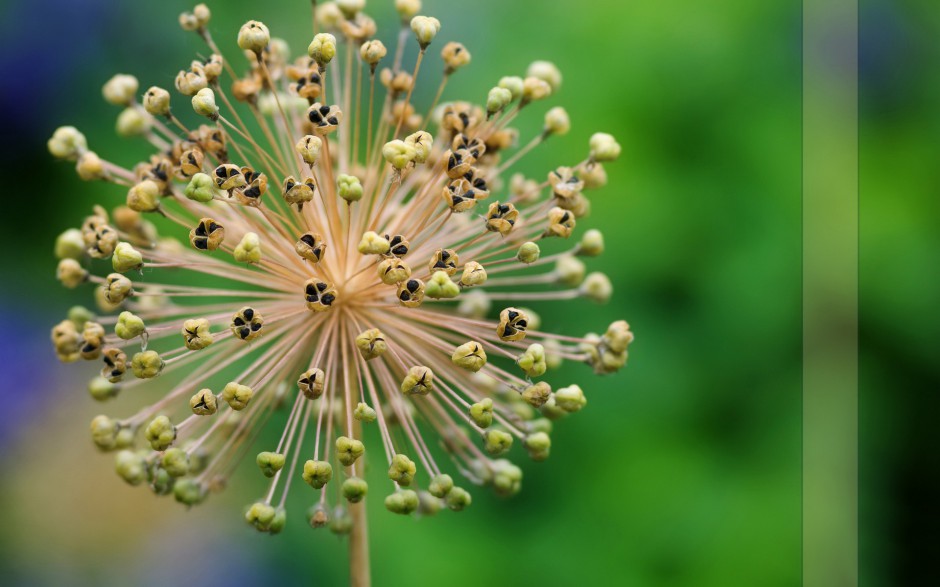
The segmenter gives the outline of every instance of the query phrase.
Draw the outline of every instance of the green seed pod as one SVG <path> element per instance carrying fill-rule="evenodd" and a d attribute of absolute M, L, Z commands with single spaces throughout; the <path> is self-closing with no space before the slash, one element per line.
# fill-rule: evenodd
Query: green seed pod
<path fill-rule="evenodd" d="M 409 371 L 404 378 L 400 387 L 401 392 L 407 395 L 427 395 L 432 390 L 433 382 L 433 372 L 428 367 L 422 366 L 413 366 Z"/>
<path fill-rule="evenodd" d="M 207 487 L 193 479 L 178 479 L 174 485 L 173 490 L 175 500 L 180 503 L 189 506 L 197 505 L 205 500 L 208 495 Z"/>
<path fill-rule="evenodd" d="M 82 232 L 78 229 L 72 228 L 66 230 L 57 237 L 54 250 L 55 256 L 59 259 L 68 259 L 81 260 L 84 256 L 86 247 Z"/>
<path fill-rule="evenodd" d="M 339 436 L 336 441 L 336 449 L 337 459 L 345 466 L 352 466 L 356 461 L 364 452 L 364 446 L 361 441 L 344 436 Z"/>
<path fill-rule="evenodd" d="M 535 343 L 528 347 L 526 351 L 517 359 L 517 363 L 527 376 L 532 377 L 538 377 L 544 374 L 547 368 L 545 360 L 545 352 L 544 348 L 541 344 Z"/>
<path fill-rule="evenodd" d="M 333 473 L 331 464 L 326 461 L 321 461 L 307 460 L 304 465 L 302 476 L 303 480 L 315 489 L 320 489 L 326 485 L 332 478 Z"/>
<path fill-rule="evenodd" d="M 444 498 L 453 489 L 454 485 L 452 477 L 447 474 L 441 474 L 433 477 L 428 488 L 431 495 L 438 498 Z"/>
<path fill-rule="evenodd" d="M 356 249 L 363 255 L 374 254 L 383 255 L 389 252 L 390 248 L 390 244 L 388 240 L 373 231 L 369 231 L 364 233 Z"/>
<path fill-rule="evenodd" d="M 115 461 L 115 470 L 120 477 L 129 484 L 133 486 L 139 485 L 147 479 L 147 468 L 146 459 L 140 453 L 128 450 L 121 450 L 116 454 Z"/>
<path fill-rule="evenodd" d="M 256 463 L 264 476 L 270 478 L 283 468 L 286 460 L 284 454 L 265 451 L 259 453 L 256 457 Z"/>
<path fill-rule="evenodd" d="M 509 451 L 513 443 L 513 438 L 511 434 L 502 430 L 496 429 L 491 429 L 484 432 L 484 447 L 487 453 L 493 456 L 499 456 Z"/>
<path fill-rule="evenodd" d="M 131 366 L 134 375 L 140 379 L 146 379 L 155 377 L 160 374 L 164 367 L 165 363 L 158 353 L 152 350 L 137 352 L 132 358 Z"/>
<path fill-rule="evenodd" d="M 234 382 L 229 382 L 224 388 L 220 396 L 222 400 L 229 404 L 232 409 L 237 411 L 244 409 L 248 405 L 253 395 L 253 391 L 250 387 Z"/>
<path fill-rule="evenodd" d="M 161 415 L 155 418 L 150 422 L 145 430 L 145 437 L 155 451 L 164 451 L 172 444 L 176 437 L 176 428 L 173 426 L 168 417 Z"/>
<path fill-rule="evenodd" d="M 352 503 L 358 503 L 365 497 L 368 491 L 368 485 L 365 480 L 357 477 L 349 477 L 342 483 L 342 493 L 345 499 Z"/>
<path fill-rule="evenodd" d="M 551 388 L 547 382 L 539 382 L 527 387 L 521 394 L 522 399 L 528 404 L 536 408 L 540 408 L 548 401 L 551 396 Z"/>
<path fill-rule="evenodd" d="M 371 423 L 375 421 L 377 417 L 376 411 L 365 403 L 359 401 L 353 415 L 356 420 L 366 423 Z"/>
<path fill-rule="evenodd" d="M 89 394 L 97 401 L 105 401 L 116 397 L 119 391 L 119 386 L 111 382 L 107 378 L 100 376 L 96 376 L 89 381 L 88 388 Z"/>
<path fill-rule="evenodd" d="M 493 487 L 496 494 L 502 497 L 509 497 L 517 494 L 521 489 L 522 471 L 519 467 L 504 459 L 501 459 L 494 462 L 494 469 L 491 481 Z"/>
<path fill-rule="evenodd" d="M 471 405 L 469 412 L 471 417 L 476 425 L 485 429 L 492 425 L 493 419 L 493 401 L 489 398 L 483 398 L 482 400 Z"/>
<path fill-rule="evenodd" d="M 117 324 L 115 326 L 115 334 L 120 338 L 124 340 L 129 340 L 146 333 L 145 325 L 142 319 L 128 311 L 124 311 L 119 315 Z"/>
<path fill-rule="evenodd" d="M 388 471 L 388 478 L 402 486 L 407 486 L 411 484 L 416 473 L 416 465 L 410 458 L 402 454 L 396 454 L 393 458 Z"/>
<path fill-rule="evenodd" d="M 161 460 L 161 465 L 171 477 L 182 477 L 189 473 L 189 455 L 182 449 L 173 447 L 165 451 Z"/>
<path fill-rule="evenodd" d="M 337 178 L 338 195 L 349 204 L 360 200 L 363 195 L 363 188 L 358 177 L 344 174 L 340 174 Z"/>
<path fill-rule="evenodd" d="M 481 344 L 474 341 L 470 341 L 456 348 L 451 357 L 453 363 L 462 368 L 472 372 L 478 372 L 487 363 L 487 356 Z"/>
<path fill-rule="evenodd" d="M 400 490 L 386 497 L 384 503 L 387 510 L 393 513 L 404 515 L 408 515 L 416 511 L 419 506 L 419 498 L 417 493 L 412 490 Z"/>
<path fill-rule="evenodd" d="M 447 495 L 445 499 L 448 508 L 453 511 L 461 511 L 472 504 L 472 499 L 469 493 L 461 487 L 454 487 Z"/>
<path fill-rule="evenodd" d="M 602 254 L 604 250 L 604 242 L 602 233 L 596 229 L 590 229 L 584 233 L 575 253 L 580 256 L 594 257 Z"/>
<path fill-rule="evenodd" d="M 572 385 L 556 390 L 553 397 L 556 405 L 563 410 L 569 413 L 580 411 L 586 404 L 587 402 L 581 387 L 573 383 Z"/>
<path fill-rule="evenodd" d="M 269 532 L 276 515 L 276 511 L 274 507 L 262 502 L 256 502 L 250 506 L 245 515 L 246 521 L 258 530 L 264 532 Z"/>
<path fill-rule="evenodd" d="M 435 299 L 450 299 L 458 297 L 460 290 L 459 286 L 453 282 L 446 272 L 442 271 L 435 271 L 426 285 L 425 290 L 425 295 L 430 298 Z"/>
<path fill-rule="evenodd" d="M 543 461 L 547 459 L 550 452 L 551 440 L 548 434 L 544 432 L 536 432 L 527 436 L 524 441 L 524 445 L 532 459 L 536 461 Z"/>
<path fill-rule="evenodd" d="M 184 190 L 184 194 L 188 199 L 199 202 L 204 203 L 210 202 L 214 197 L 216 193 L 216 184 L 209 175 L 200 172 L 194 174 L 186 188 Z"/>

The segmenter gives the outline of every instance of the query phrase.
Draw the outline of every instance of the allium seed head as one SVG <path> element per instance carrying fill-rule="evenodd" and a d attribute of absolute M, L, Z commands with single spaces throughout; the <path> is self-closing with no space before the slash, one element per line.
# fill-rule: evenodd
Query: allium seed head
<path fill-rule="evenodd" d="M 543 130 L 520 145 L 512 122 L 561 90 L 562 73 L 548 61 L 535 61 L 523 75 L 505 75 L 493 89 L 481 83 L 475 95 L 437 105 L 453 72 L 472 69 L 468 47 L 451 41 L 439 53 L 445 78 L 436 95 L 420 83 L 421 62 L 438 58 L 425 50 L 442 30 L 438 19 L 420 15 L 419 0 L 395 0 L 405 41 L 421 48 L 413 65 L 378 41 L 364 0 L 314 3 L 319 30 L 304 55 L 291 61 L 287 45 L 256 20 L 247 21 L 220 50 L 209 33 L 210 10 L 202 3 L 179 17 L 180 26 L 207 41 L 206 56 L 181 67 L 173 85 L 193 106 L 176 118 L 168 91 L 154 85 L 138 97 L 138 79 L 121 73 L 103 84 L 104 98 L 118 108 L 117 133 L 152 145 L 155 154 L 128 169 L 89 150 L 85 136 L 71 126 L 59 127 L 47 143 L 53 157 L 73 162 L 81 179 L 109 182 L 127 201 L 111 213 L 96 205 L 80 227 L 67 229 L 55 240 L 56 276 L 66 288 L 91 288 L 98 312 L 76 307 L 50 332 L 54 351 L 62 362 L 90 361 L 88 393 L 102 403 L 129 389 L 147 386 L 165 391 L 155 402 L 125 417 L 97 416 L 91 423 L 91 440 L 101 451 L 115 451 L 118 476 L 191 507 L 224 488 L 240 458 L 268 421 L 281 428 L 277 443 L 266 440 L 252 453 L 269 489 L 243 512 L 246 521 L 261 532 L 278 533 L 285 527 L 288 490 L 307 492 L 310 526 L 345 534 L 369 489 L 364 477 L 366 461 L 387 465 L 387 482 L 375 488 L 388 511 L 403 515 L 463 510 L 472 504 L 471 492 L 453 482 L 458 474 L 508 497 L 522 490 L 522 470 L 508 459 L 525 454 L 537 462 L 550 457 L 552 421 L 586 408 L 585 392 L 576 384 L 552 388 L 545 375 L 565 360 L 583 363 L 602 375 L 624 367 L 634 335 L 624 320 L 582 336 L 554 334 L 552 318 L 578 300 L 607 301 L 614 291 L 609 278 L 585 266 L 605 249 L 602 233 L 578 228 L 589 209 L 588 191 L 607 184 L 603 163 L 617 160 L 621 147 L 611 135 L 596 132 L 580 157 L 561 147 L 573 123 L 560 105 L 539 114 Z M 532 179 L 511 171 L 520 158 L 548 141 L 555 149 L 557 166 Z M 382 446 L 365 446 L 362 428 L 374 425 Z M 159 235 L 149 215 L 164 217 L 174 227 Z M 536 304 L 555 301 L 564 306 L 543 309 Z"/>

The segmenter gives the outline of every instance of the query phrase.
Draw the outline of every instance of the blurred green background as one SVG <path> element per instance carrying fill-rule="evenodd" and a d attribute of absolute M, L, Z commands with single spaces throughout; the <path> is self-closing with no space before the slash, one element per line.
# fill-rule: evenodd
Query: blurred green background
<path fill-rule="evenodd" d="M 621 161 L 608 166 L 609 187 L 592 194 L 593 214 L 585 224 L 604 230 L 609 252 L 588 266 L 608 272 L 617 292 L 609 304 L 551 318 L 565 334 L 577 334 L 626 317 L 637 336 L 628 368 L 613 377 L 594 378 L 585 366 L 570 366 L 553 381 L 580 381 L 590 397 L 587 411 L 556 426 L 551 460 L 525 464 L 524 492 L 508 502 L 476 490 L 471 511 L 419 520 L 388 515 L 375 498 L 368 503 L 375 585 L 565 584 L 686 586 L 795 585 L 800 581 L 800 322 L 801 18 L 799 2 L 688 1 L 559 3 L 486 0 L 469 3 L 424 0 L 425 12 L 442 20 L 441 39 L 463 41 L 473 54 L 473 65 L 455 75 L 445 97 L 481 99 L 501 75 L 520 75 L 534 58 L 557 62 L 566 79 L 557 100 L 572 115 L 573 132 L 526 157 L 520 168 L 533 176 L 580 158 L 593 131 L 611 132 L 625 148 Z M 53 239 L 62 229 L 79 224 L 93 203 L 119 204 L 124 192 L 111 186 L 83 183 L 45 152 L 45 141 L 58 124 L 73 124 L 85 132 L 94 151 L 127 165 L 149 152 L 145 144 L 118 140 L 113 130 L 117 110 L 100 99 L 100 86 L 114 72 L 134 73 L 147 85 L 171 86 L 176 71 L 205 49 L 195 36 L 179 30 L 175 16 L 192 4 L 176 0 L 152 3 L 105 0 L 5 0 L 0 6 L 4 162 L 7 193 L 2 235 L 6 269 L 0 299 L 8 312 L 2 346 L 12 374 L 4 378 L 0 494 L 6 513 L 0 529 L 0 572 L 10 584 L 55 585 L 343 583 L 347 575 L 344 545 L 330 533 L 310 531 L 298 514 L 305 505 L 294 488 L 288 528 L 279 538 L 260 535 L 240 521 L 240 508 L 261 490 L 249 464 L 224 495 L 188 513 L 170 501 L 127 487 L 113 475 L 111 457 L 98 455 L 87 438 L 87 422 L 100 410 L 83 390 L 87 373 L 58 365 L 47 342 L 48 328 L 85 295 L 62 290 L 54 279 Z M 937 374 L 930 364 L 936 332 L 917 331 L 923 343 L 911 352 L 905 344 L 915 307 L 929 313 L 939 287 L 936 268 L 935 196 L 929 217 L 892 200 L 873 204 L 873 192 L 888 192 L 899 174 L 916 189 L 936 193 L 935 141 L 918 143 L 914 161 L 875 137 L 901 142 L 919 131 L 905 104 L 935 105 L 940 83 L 924 95 L 904 93 L 915 73 L 891 67 L 893 55 L 926 50 L 927 33 L 906 44 L 908 27 L 928 27 L 928 2 L 919 11 L 873 1 L 865 6 L 884 33 L 863 56 L 862 84 L 891 79 L 862 109 L 893 115 L 885 124 L 863 124 L 863 161 L 893 154 L 893 170 L 862 177 L 878 218 L 863 224 L 863 277 L 864 343 L 863 383 L 870 389 L 897 376 L 880 351 L 893 351 L 915 382 Z M 213 1 L 212 34 L 230 56 L 238 26 L 250 17 L 262 20 L 300 52 L 310 39 L 307 2 Z M 885 499 L 895 488 L 879 474 L 906 445 L 899 432 L 896 443 L 880 444 L 863 465 L 863 531 L 889 530 L 896 513 Z M 863 568 L 869 585 L 887 585 L 900 559 L 900 546 L 884 538 L 863 542 Z M 873 392 L 863 396 L 863 427 L 897 429 L 908 412 L 893 409 Z M 873 275 L 897 270 L 898 256 L 915 249 L 931 275 L 897 284 Z M 370 0 L 368 8 L 387 43 L 393 35 L 391 1 Z M 423 112 L 440 74 L 433 65 L 423 72 L 415 101 Z M 520 120 L 523 139 L 537 132 L 543 107 Z M 895 250 L 886 243 L 900 235 L 908 239 Z M 553 306 L 530 304 L 547 317 Z"/>

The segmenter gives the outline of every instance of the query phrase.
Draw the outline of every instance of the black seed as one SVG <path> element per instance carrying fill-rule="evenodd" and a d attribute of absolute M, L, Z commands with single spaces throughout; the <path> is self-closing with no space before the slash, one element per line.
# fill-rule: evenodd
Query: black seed
<path fill-rule="evenodd" d="M 242 313 L 245 319 L 245 320 L 249 321 L 253 319 L 255 312 L 252 308 L 248 307 L 250 308 L 245 308 L 243 312 Z"/>
<path fill-rule="evenodd" d="M 233 324 L 236 326 L 241 326 L 245 324 L 245 321 L 240 317 L 235 317 L 233 320 Z"/>
<path fill-rule="evenodd" d="M 306 244 L 311 247 L 314 247 L 315 243 L 315 240 L 313 236 L 308 234 L 305 234 L 299 239 Z"/>
<path fill-rule="evenodd" d="M 330 106 L 326 105 L 322 105 L 319 109 L 319 113 L 325 116 L 328 114 L 330 110 Z"/>
<path fill-rule="evenodd" d="M 402 290 L 399 294 L 399 299 L 402 301 L 408 301 L 411 297 L 411 296 L 408 291 Z"/>
<path fill-rule="evenodd" d="M 519 315 L 518 311 L 510 310 L 508 313 L 508 318 L 511 320 L 515 320 Z"/>
<path fill-rule="evenodd" d="M 321 299 L 321 303 L 328 306 L 332 304 L 335 300 L 335 295 L 329 293 L 324 295 L 323 295 Z"/>
<path fill-rule="evenodd" d="M 251 331 L 248 327 L 243 327 L 239 329 L 238 330 L 238 334 L 240 338 L 244 339 L 248 337 L 250 335 Z"/>
<path fill-rule="evenodd" d="M 334 116 L 327 118 L 327 122 L 331 125 L 335 126 L 338 125 L 338 118 Z"/>
<path fill-rule="evenodd" d="M 257 323 L 251 323 L 251 330 L 253 331 L 257 331 L 261 329 L 263 324 L 255 322 Z"/>
<path fill-rule="evenodd" d="M 328 287 L 328 285 L 324 282 L 318 282 L 316 285 L 316 289 L 320 292 L 324 292 Z"/>
<path fill-rule="evenodd" d="M 208 250 L 208 243 L 207 238 L 203 237 L 193 239 L 193 244 L 197 249 L 204 250 Z"/>
<path fill-rule="evenodd" d="M 206 228 L 204 223 L 200 223 L 196 228 L 194 232 L 195 236 L 206 236 L 207 234 Z"/>
<path fill-rule="evenodd" d="M 406 286 L 408 290 L 412 293 L 417 292 L 420 286 L 420 285 L 418 281 L 413 279 L 407 282 Z"/>

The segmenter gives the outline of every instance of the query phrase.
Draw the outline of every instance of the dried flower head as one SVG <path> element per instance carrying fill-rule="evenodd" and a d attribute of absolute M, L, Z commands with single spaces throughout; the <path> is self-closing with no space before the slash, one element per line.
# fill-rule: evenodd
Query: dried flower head
<path fill-rule="evenodd" d="M 440 104 L 449 78 L 471 68 L 470 51 L 457 41 L 444 44 L 440 55 L 445 76 L 432 101 L 419 87 L 421 62 L 436 58 L 425 50 L 448 28 L 420 12 L 418 0 L 396 0 L 400 44 L 417 42 L 420 50 L 412 67 L 378 40 L 364 0 L 314 4 L 319 35 L 292 61 L 287 44 L 254 19 L 233 32 L 225 55 L 209 34 L 210 9 L 201 4 L 180 16 L 180 26 L 205 40 L 210 57 L 184 66 L 175 80 L 176 95 L 154 85 L 139 95 L 138 79 L 121 73 L 104 83 L 103 96 L 118 108 L 119 133 L 153 145 L 155 155 L 130 169 L 99 157 L 76 128 L 61 126 L 47 143 L 53 156 L 76 163 L 80 178 L 105 180 L 127 194 L 127 204 L 110 214 L 100 207 L 55 242 L 58 278 L 67 288 L 93 287 L 100 316 L 79 308 L 52 329 L 52 344 L 61 361 L 95 360 L 89 392 L 100 402 L 137 387 L 169 381 L 161 398 L 132 415 L 94 418 L 91 438 L 102 451 L 117 451 L 116 470 L 123 479 L 193 506 L 225 486 L 237 463 L 268 421 L 284 427 L 277 444 L 264 442 L 255 460 L 270 489 L 244 513 L 246 521 L 262 532 L 278 533 L 286 522 L 285 500 L 297 476 L 310 486 L 310 525 L 348 533 L 352 505 L 366 498 L 365 459 L 388 466 L 388 486 L 373 487 L 391 513 L 459 511 L 471 505 L 471 495 L 455 478 L 509 495 L 521 490 L 522 471 L 507 459 L 520 451 L 539 461 L 549 457 L 551 421 L 586 407 L 585 392 L 576 384 L 554 388 L 542 378 L 563 360 L 586 363 L 597 373 L 612 373 L 624 365 L 633 335 L 625 321 L 613 322 L 602 335 L 560 336 L 523 304 L 556 300 L 565 312 L 577 298 L 603 302 L 611 296 L 611 281 L 598 272 L 585 275 L 584 259 L 604 252 L 602 234 L 589 229 L 573 247 L 567 240 L 589 208 L 584 192 L 607 183 L 601 163 L 616 160 L 621 148 L 610 134 L 596 133 L 580 163 L 564 154 L 542 182 L 509 171 L 533 148 L 568 133 L 571 121 L 560 106 L 541 113 L 544 129 L 514 153 L 516 118 L 561 90 L 561 72 L 550 62 L 537 61 L 521 76 L 508 76 L 466 100 Z M 376 426 L 382 445 L 368 448 L 362 441 L 363 426 Z M 164 216 L 170 228 L 160 235 L 146 215 Z M 446 460 L 429 446 L 442 444 Z M 500 199 L 480 206 L 494 192 Z M 185 99 L 189 108 L 170 109 Z"/>

